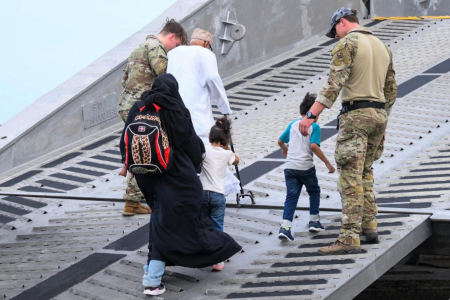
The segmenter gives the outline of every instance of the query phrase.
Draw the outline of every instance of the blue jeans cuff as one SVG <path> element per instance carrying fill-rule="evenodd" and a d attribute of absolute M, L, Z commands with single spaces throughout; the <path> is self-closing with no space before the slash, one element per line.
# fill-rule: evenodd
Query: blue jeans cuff
<path fill-rule="evenodd" d="M 146 287 L 155 287 L 160 285 L 165 268 L 165 262 L 156 260 L 151 260 L 148 266 L 148 274 L 143 277 L 142 285 Z"/>

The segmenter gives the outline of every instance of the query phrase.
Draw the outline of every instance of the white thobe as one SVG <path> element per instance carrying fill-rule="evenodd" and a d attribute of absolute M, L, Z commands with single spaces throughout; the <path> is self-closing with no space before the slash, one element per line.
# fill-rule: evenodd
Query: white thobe
<path fill-rule="evenodd" d="M 180 46 L 168 52 L 168 60 L 167 73 L 171 73 L 175 77 L 178 82 L 180 95 L 186 107 L 189 109 L 194 128 L 197 134 L 203 141 L 205 145 L 209 145 L 209 133 L 211 128 L 215 123 L 212 112 L 211 102 L 215 103 L 222 114 L 232 114 L 227 96 L 222 81 L 218 72 L 217 61 L 213 52 L 200 46 Z M 239 181 L 227 168 L 224 191 L 226 195 L 239 191 Z"/>
<path fill-rule="evenodd" d="M 168 62 L 167 73 L 171 73 L 176 79 L 179 85 L 179 92 L 184 103 L 190 112 L 195 131 L 205 144 L 209 144 L 208 138 L 210 129 L 215 123 L 212 112 L 211 101 L 215 103 L 222 114 L 232 114 L 222 81 L 218 72 L 217 61 L 213 52 L 200 46 L 180 46 L 168 52 Z"/>

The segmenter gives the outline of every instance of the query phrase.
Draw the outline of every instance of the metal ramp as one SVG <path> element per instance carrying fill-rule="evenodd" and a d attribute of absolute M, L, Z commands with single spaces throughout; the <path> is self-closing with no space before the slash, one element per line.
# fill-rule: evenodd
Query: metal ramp
<path fill-rule="evenodd" d="M 227 216 L 227 232 L 236 237 L 241 236 L 245 231 L 245 241 L 241 240 L 244 251 L 235 256 L 227 263 L 223 273 L 211 273 L 211 269 L 190 269 L 178 267 L 167 268 L 164 278 L 168 291 L 158 298 L 163 299 L 273 299 L 274 295 L 281 299 L 349 299 L 355 296 L 379 276 L 400 260 L 412 249 L 421 243 L 431 234 L 428 216 L 388 214 L 380 215 L 380 244 L 373 245 L 362 242 L 364 253 L 357 255 L 335 256 L 322 256 L 316 253 L 317 248 L 336 239 L 339 215 L 327 215 L 323 218 L 326 231 L 316 235 L 310 234 L 301 228 L 306 224 L 301 224 L 306 215 L 301 213 L 297 215 L 296 241 L 288 244 L 280 243 L 272 232 L 278 229 L 278 221 L 281 211 L 272 211 L 253 209 L 241 209 L 234 213 L 233 209 Z M 81 297 L 89 299 L 129 299 L 146 298 L 141 293 L 141 268 L 146 259 L 146 247 L 142 247 L 139 251 L 132 253 L 55 298 L 56 299 L 77 299 Z"/>
<path fill-rule="evenodd" d="M 243 245 L 243 251 L 231 258 L 223 272 L 211 274 L 211 268 L 191 269 L 179 267 L 168 267 L 164 279 L 169 289 L 160 299 L 210 299 L 214 298 L 235 299 L 271 299 L 275 294 L 282 299 L 349 299 L 355 296 L 431 235 L 429 216 L 425 215 L 403 214 L 384 214 L 379 216 L 380 244 L 366 244 L 362 236 L 362 246 L 364 253 L 356 255 L 332 256 L 322 256 L 317 253 L 317 248 L 334 241 L 338 235 L 340 215 L 323 213 L 322 220 L 326 230 L 318 234 L 311 234 L 306 231 L 307 212 L 298 212 L 294 223 L 295 241 L 291 243 L 281 243 L 276 236 L 282 211 L 261 209 L 238 209 L 228 208 L 225 223 L 225 230 Z M 0 290 L 7 299 L 27 299 L 31 295 L 51 295 L 57 299 L 128 299 L 145 298 L 141 292 L 142 265 L 146 262 L 146 233 L 140 232 L 144 239 L 141 243 L 131 242 L 127 244 L 131 248 L 125 248 L 117 241 L 147 227 L 148 216 L 137 217 L 132 220 L 121 216 L 121 208 L 111 203 L 95 204 L 75 204 L 55 218 L 48 219 L 48 225 L 35 227 L 27 234 L 18 234 L 13 242 L 0 244 L 0 267 L 4 275 L 0 277 Z M 65 290 L 58 290 L 58 285 L 42 289 L 56 279 L 64 282 L 63 273 L 72 271 L 76 265 L 88 262 L 96 264 L 92 257 L 112 257 L 112 263 L 98 270 L 93 266 L 85 266 L 86 280 Z M 52 293 L 63 292 L 58 297 Z"/>
<path fill-rule="evenodd" d="M 327 215 L 323 223 L 327 230 L 318 234 L 313 234 L 303 231 L 294 233 L 296 240 L 281 246 L 282 250 L 272 250 L 252 261 L 252 268 L 239 269 L 235 278 L 223 281 L 224 288 L 207 290 L 207 294 L 227 299 L 276 299 L 351 299 L 357 295 L 380 276 L 431 235 L 430 223 L 427 216 L 413 215 L 406 215 L 402 216 L 385 214 L 380 216 L 380 244 L 369 244 L 362 238 L 362 245 L 363 253 L 355 255 L 323 256 L 317 253 L 318 247 L 328 245 L 336 240 L 340 226 L 340 220 L 339 215 Z"/>
<path fill-rule="evenodd" d="M 296 49 L 262 68 L 228 81 L 227 90 L 234 112 L 234 139 L 236 151 L 240 155 L 246 187 L 256 192 L 258 208 L 227 208 L 225 230 L 243 246 L 244 251 L 234 256 L 221 273 L 212 273 L 210 269 L 167 268 L 164 279 L 168 285 L 168 292 L 156 299 L 348 299 L 353 298 L 431 235 L 429 214 L 450 210 L 448 186 L 449 169 L 447 154 L 450 150 L 448 133 L 450 112 L 447 105 L 450 77 L 435 68 L 450 57 L 448 39 L 443 39 L 450 31 L 450 21 L 386 21 L 372 23 L 374 32 L 390 45 L 396 58 L 398 82 L 405 83 L 405 96 L 396 102 L 388 130 L 388 138 L 383 159 L 376 164 L 376 188 L 380 202 L 380 244 L 372 245 L 362 242 L 365 252 L 359 255 L 337 256 L 318 256 L 317 248 L 335 241 L 339 227 L 339 216 L 325 210 L 336 211 L 341 205 L 336 189 L 337 174 L 330 175 L 316 162 L 322 193 L 322 219 L 327 231 L 314 235 L 306 233 L 307 213 L 300 210 L 294 223 L 295 243 L 281 244 L 275 236 L 278 231 L 284 195 L 283 160 L 277 150 L 276 139 L 290 121 L 298 117 L 298 101 L 308 91 L 317 91 L 325 79 L 330 51 L 336 41 L 321 39 L 305 48 Z M 145 232 L 149 217 L 121 217 L 123 204 L 107 202 L 122 197 L 125 182 L 116 175 L 120 166 L 118 147 L 121 123 L 89 140 L 84 140 L 57 154 L 43 157 L 36 167 L 3 175 L 0 180 L 0 191 L 17 195 L 0 197 L 0 293 L 7 299 L 145 299 L 140 282 L 142 273 L 141 266 L 146 260 Z M 320 123 L 323 130 L 322 149 L 329 158 L 334 153 L 335 118 L 338 109 L 336 105 L 321 116 Z M 419 75 L 431 80 L 421 86 L 415 80 Z M 308 207 L 308 199 L 301 195 L 299 206 Z M 84 197 L 92 198 L 92 202 L 76 200 Z M 230 196 L 227 203 L 234 204 L 235 198 Z M 63 200 L 51 198 L 55 196 L 67 197 Z M 69 278 L 76 271 L 77 279 Z M 424 115 L 428 120 L 418 122 Z"/>

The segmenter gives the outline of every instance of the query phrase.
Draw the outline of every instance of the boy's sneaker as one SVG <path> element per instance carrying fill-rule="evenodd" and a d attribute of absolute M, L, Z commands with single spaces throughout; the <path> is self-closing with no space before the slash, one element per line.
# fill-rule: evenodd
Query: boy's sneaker
<path fill-rule="evenodd" d="M 278 238 L 282 241 L 293 241 L 294 239 L 294 237 L 292 236 L 290 228 L 286 227 L 280 227 Z"/>
<path fill-rule="evenodd" d="M 161 282 L 161 284 L 159 286 L 155 287 L 145 287 L 144 294 L 146 295 L 150 295 L 155 296 L 163 294 L 166 290 L 165 286 L 163 282 Z"/>
<path fill-rule="evenodd" d="M 310 221 L 309 224 L 309 232 L 315 232 L 324 231 L 325 229 L 320 222 L 321 221 Z"/>

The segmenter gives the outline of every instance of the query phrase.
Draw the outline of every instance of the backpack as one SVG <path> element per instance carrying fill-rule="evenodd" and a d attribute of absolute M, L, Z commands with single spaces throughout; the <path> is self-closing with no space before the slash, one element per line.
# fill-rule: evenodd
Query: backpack
<path fill-rule="evenodd" d="M 125 163 L 129 171 L 134 174 L 145 175 L 158 175 L 166 172 L 171 168 L 173 157 L 173 151 L 170 146 L 167 132 L 162 125 L 159 112 L 161 108 L 153 103 L 154 109 L 147 109 L 142 101 L 137 103 L 140 111 L 131 123 L 126 127 L 124 138 L 126 153 Z"/>

